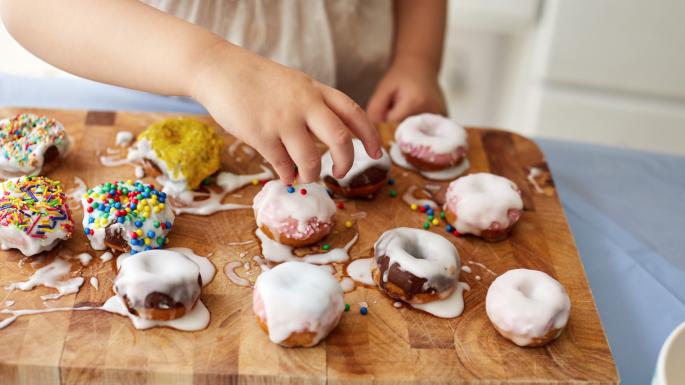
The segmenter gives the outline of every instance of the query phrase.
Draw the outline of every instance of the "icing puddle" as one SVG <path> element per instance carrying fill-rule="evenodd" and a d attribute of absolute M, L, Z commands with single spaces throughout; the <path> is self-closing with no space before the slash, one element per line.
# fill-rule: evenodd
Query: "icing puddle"
<path fill-rule="evenodd" d="M 420 171 L 410 164 L 407 161 L 402 154 L 398 145 L 394 141 L 391 145 L 389 153 L 393 163 L 403 168 L 417 172 L 425 178 L 433 180 L 452 180 L 466 172 L 470 167 L 470 163 L 466 157 L 459 165 L 440 171 Z"/>
<path fill-rule="evenodd" d="M 210 319 L 209 311 L 200 298 L 191 311 L 182 317 L 168 321 L 146 320 L 130 314 L 121 298 L 115 294 L 101 306 L 60 307 L 39 309 L 1 309 L 0 314 L 5 314 L 10 316 L 0 321 L 0 329 L 7 327 L 20 317 L 24 316 L 48 313 L 74 311 L 99 310 L 128 317 L 136 329 L 148 329 L 154 327 L 168 327 L 183 331 L 191 331 L 202 330 L 208 326 Z M 64 295 L 77 293 L 84 281 L 84 277 L 78 277 L 66 280 L 60 280 L 61 277 L 70 273 L 71 264 L 59 257 L 50 263 L 38 269 L 27 281 L 11 283 L 6 290 L 30 290 L 40 285 L 57 289 L 59 293 L 44 295 L 41 299 L 57 299 Z M 179 252 L 184 255 L 198 266 L 204 287 L 211 282 L 216 272 L 214 265 L 208 258 L 196 254 L 189 248 L 169 248 L 168 250 Z M 99 285 L 96 277 L 91 277 L 90 284 L 97 290 Z M 121 254 L 117 260 L 117 267 L 130 254 Z"/>
<path fill-rule="evenodd" d="M 358 239 L 358 232 L 341 248 L 333 248 L 323 253 L 317 253 L 307 254 L 303 256 L 297 256 L 293 251 L 294 248 L 275 241 L 268 237 L 261 229 L 256 229 L 255 234 L 260 241 L 263 255 L 265 259 L 271 262 L 278 263 L 289 261 L 299 261 L 319 265 L 334 263 L 341 263 L 349 260 L 349 256 L 348 252 Z"/>

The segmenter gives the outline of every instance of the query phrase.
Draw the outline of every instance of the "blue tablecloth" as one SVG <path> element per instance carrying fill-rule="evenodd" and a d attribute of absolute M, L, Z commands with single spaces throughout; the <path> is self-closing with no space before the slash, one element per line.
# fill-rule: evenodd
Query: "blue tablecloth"
<path fill-rule="evenodd" d="M 623 383 L 627 385 L 644 385 L 649 383 L 660 347 L 670 331 L 685 318 L 685 157 L 670 156 L 576 143 L 538 139 L 546 155 L 588 276 L 590 283 Z M 100 84 L 76 78 L 50 79 L 32 79 L 0 75 L 0 106 L 117 110 L 162 111 L 186 113 L 205 113 L 204 108 L 190 100 L 153 95 Z"/>

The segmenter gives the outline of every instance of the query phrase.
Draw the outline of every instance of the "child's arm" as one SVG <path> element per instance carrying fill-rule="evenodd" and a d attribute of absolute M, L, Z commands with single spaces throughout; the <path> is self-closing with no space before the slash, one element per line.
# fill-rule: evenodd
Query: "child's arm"
<path fill-rule="evenodd" d="M 292 182 L 297 164 L 300 182 L 309 182 L 319 177 L 320 158 L 311 134 L 317 135 L 330 149 L 334 160 L 334 175 L 340 177 L 348 171 L 353 159 L 351 133 L 362 139 L 369 154 L 376 158 L 380 157 L 380 139 L 363 110 L 344 94 L 320 83 L 300 72 L 275 63 L 234 45 L 202 28 L 181 20 L 134 0 L 35 0 L 1 0 L 0 12 L 7 29 L 25 47 L 41 58 L 67 71 L 94 80 L 161 94 L 192 96 L 204 105 L 217 122 L 230 132 L 258 150 L 274 167 L 284 182 Z"/>
<path fill-rule="evenodd" d="M 445 30 L 447 9 L 446 0 L 417 1 L 409 0 L 395 0 L 394 5 L 395 32 L 392 64 L 378 85 L 366 108 L 372 121 L 376 123 L 384 121 L 397 122 L 410 115 L 424 112 L 445 113 L 446 109 L 444 99 L 438 83 L 438 74 L 440 70 Z"/>

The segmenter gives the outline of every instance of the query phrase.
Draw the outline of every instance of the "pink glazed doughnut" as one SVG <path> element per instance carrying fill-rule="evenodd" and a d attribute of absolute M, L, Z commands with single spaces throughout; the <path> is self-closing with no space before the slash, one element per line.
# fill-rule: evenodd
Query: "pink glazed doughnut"
<path fill-rule="evenodd" d="M 467 135 L 465 129 L 451 120 L 440 115 L 425 113 L 407 118 L 400 124 L 395 132 L 395 139 L 402 154 L 408 163 L 420 170 L 427 171 L 439 171 L 459 165 L 465 158 L 467 147 Z"/>
<path fill-rule="evenodd" d="M 261 191 L 254 197 L 253 208 L 257 225 L 268 237 L 280 243 L 295 247 L 307 246 L 317 242 L 329 234 L 333 228 L 336 206 L 323 186 L 314 183 L 291 186 L 285 185 L 279 180 L 272 180 L 264 185 Z"/>

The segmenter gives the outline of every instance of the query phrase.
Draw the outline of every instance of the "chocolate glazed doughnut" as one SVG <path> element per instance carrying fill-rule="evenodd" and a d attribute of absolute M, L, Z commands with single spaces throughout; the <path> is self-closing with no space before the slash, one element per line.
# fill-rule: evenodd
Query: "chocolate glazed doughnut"
<path fill-rule="evenodd" d="M 358 139 L 353 139 L 354 157 L 354 162 L 351 168 L 343 178 L 337 179 L 332 176 L 333 161 L 330 152 L 326 152 L 322 157 L 321 177 L 325 185 L 334 193 L 338 195 L 350 198 L 367 197 L 372 197 L 376 193 L 385 185 L 391 166 L 391 162 L 387 152 L 383 149 L 383 154 L 381 158 L 377 160 L 370 158 L 364 148 L 362 142 Z"/>

